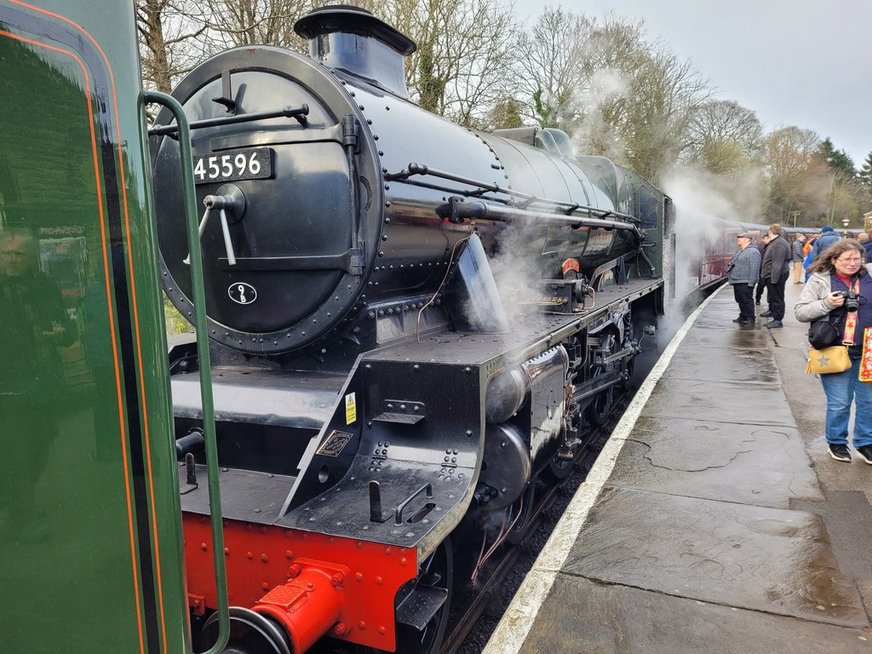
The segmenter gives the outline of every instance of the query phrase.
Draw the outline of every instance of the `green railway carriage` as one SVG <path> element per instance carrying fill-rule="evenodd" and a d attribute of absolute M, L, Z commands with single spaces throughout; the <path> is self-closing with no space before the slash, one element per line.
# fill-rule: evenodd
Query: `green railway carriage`
<path fill-rule="evenodd" d="M 60 0 L 1 0 L 0 5 L 0 144 L 0 558 L 0 650 L 7 652 L 182 652 L 190 649 L 181 555 L 182 541 L 168 392 L 166 350 L 147 179 L 144 129 L 132 1 L 99 0 L 83 3 Z"/>

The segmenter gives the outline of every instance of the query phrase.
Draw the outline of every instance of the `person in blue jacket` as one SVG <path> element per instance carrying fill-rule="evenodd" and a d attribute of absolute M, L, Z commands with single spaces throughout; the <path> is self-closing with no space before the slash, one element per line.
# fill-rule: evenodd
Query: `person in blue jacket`
<path fill-rule="evenodd" d="M 838 241 L 840 237 L 835 231 L 833 227 L 829 225 L 825 225 L 821 230 L 821 235 L 816 239 L 812 248 L 810 251 L 811 259 L 805 267 L 806 269 L 831 245 Z"/>
<path fill-rule="evenodd" d="M 872 262 L 872 230 L 868 230 L 867 234 L 869 238 L 861 243 L 864 248 L 866 252 L 866 262 Z"/>

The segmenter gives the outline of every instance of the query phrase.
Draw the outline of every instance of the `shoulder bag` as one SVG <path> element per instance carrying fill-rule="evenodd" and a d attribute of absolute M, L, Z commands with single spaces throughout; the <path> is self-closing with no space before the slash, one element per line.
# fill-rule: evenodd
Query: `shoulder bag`
<path fill-rule="evenodd" d="M 811 348 L 808 353 L 807 364 L 805 372 L 808 374 L 831 374 L 844 372 L 850 369 L 852 365 L 848 352 L 848 347 L 845 345 L 835 345 L 821 349 Z"/>
<path fill-rule="evenodd" d="M 811 346 L 816 349 L 828 348 L 840 342 L 846 310 L 834 309 L 826 317 L 812 322 L 809 327 L 808 334 L 808 340 Z"/>

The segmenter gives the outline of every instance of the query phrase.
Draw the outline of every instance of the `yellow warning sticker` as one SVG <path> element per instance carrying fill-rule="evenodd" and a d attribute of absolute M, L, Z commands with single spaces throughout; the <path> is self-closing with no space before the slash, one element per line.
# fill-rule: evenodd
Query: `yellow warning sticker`
<path fill-rule="evenodd" d="M 357 417 L 356 400 L 355 393 L 350 393 L 345 396 L 345 402 L 346 424 L 351 424 L 356 421 Z"/>

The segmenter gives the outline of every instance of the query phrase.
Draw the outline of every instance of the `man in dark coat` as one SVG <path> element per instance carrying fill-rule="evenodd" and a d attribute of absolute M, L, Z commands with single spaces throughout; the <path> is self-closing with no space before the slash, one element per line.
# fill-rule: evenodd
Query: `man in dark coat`
<path fill-rule="evenodd" d="M 733 286 L 735 299 L 739 307 L 740 313 L 738 318 L 733 321 L 742 325 L 753 325 L 755 318 L 753 294 L 753 289 L 759 278 L 761 259 L 758 249 L 752 245 L 753 236 L 748 232 L 737 235 L 738 248 L 728 264 L 728 282 Z"/>
<path fill-rule="evenodd" d="M 760 241 L 754 244 L 760 255 L 760 260 L 762 260 L 769 242 L 769 234 L 763 234 Z M 754 294 L 755 298 L 755 304 L 760 305 L 764 291 L 766 287 L 765 282 L 761 279 L 758 278 L 758 280 Z"/>
<path fill-rule="evenodd" d="M 791 255 L 791 247 L 784 237 L 782 226 L 778 224 L 772 224 L 769 229 L 769 242 L 762 261 L 761 274 L 761 282 L 766 284 L 767 296 L 769 307 L 767 312 L 761 313 L 761 317 L 770 317 L 773 319 L 765 326 L 771 329 L 783 327 L 782 321 L 785 311 L 784 295 L 786 282 L 789 276 Z"/>

